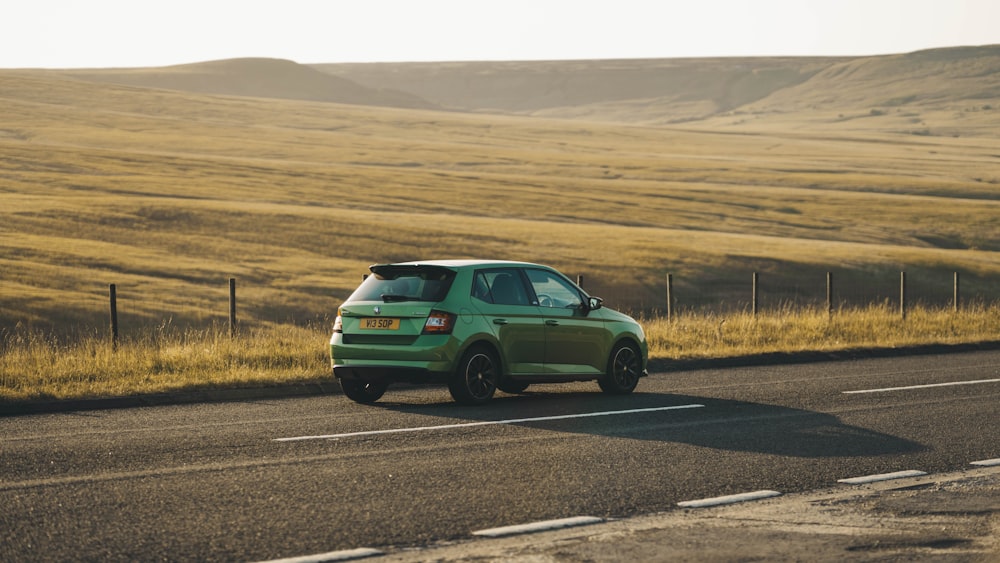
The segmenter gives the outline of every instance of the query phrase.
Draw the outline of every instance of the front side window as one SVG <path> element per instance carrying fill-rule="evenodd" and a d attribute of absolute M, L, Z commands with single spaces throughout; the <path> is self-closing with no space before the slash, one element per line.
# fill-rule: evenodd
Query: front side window
<path fill-rule="evenodd" d="M 527 269 L 527 274 L 538 301 L 538 305 L 542 307 L 559 308 L 579 308 L 583 303 L 583 297 L 579 290 L 570 282 L 557 274 L 545 270 Z"/>

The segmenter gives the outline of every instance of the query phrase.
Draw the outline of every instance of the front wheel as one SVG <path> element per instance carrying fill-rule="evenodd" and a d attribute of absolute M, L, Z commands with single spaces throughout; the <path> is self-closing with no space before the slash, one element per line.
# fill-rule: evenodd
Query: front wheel
<path fill-rule="evenodd" d="M 370 404 L 374 403 L 383 396 L 388 387 L 388 383 L 378 382 L 368 382 L 352 379 L 348 379 L 340 378 L 340 384 L 344 394 L 349 398 L 356 402 L 363 404 Z"/>
<path fill-rule="evenodd" d="M 491 400 L 497 388 L 497 383 L 499 376 L 499 363 L 494 354 L 486 348 L 476 347 L 467 351 L 463 356 L 449 382 L 449 389 L 452 396 L 458 403 L 473 405 L 485 404 Z"/>
<path fill-rule="evenodd" d="M 641 360 L 640 355 L 631 345 L 624 343 L 619 343 L 613 350 L 610 356 L 606 374 L 598 382 L 602 391 L 608 394 L 629 394 L 634 390 L 641 375 Z"/>

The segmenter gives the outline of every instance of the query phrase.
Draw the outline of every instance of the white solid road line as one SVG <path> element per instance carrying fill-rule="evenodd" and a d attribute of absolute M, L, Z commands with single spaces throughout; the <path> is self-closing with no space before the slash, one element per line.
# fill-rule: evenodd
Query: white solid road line
<path fill-rule="evenodd" d="M 770 490 L 763 490 L 753 492 L 730 495 L 696 500 L 686 501 L 677 503 L 678 506 L 686 508 L 701 508 L 738 503 L 780 496 L 782 493 Z"/>
<path fill-rule="evenodd" d="M 334 439 L 354 437 L 413 432 L 429 431 L 499 425 L 504 425 L 534 422 L 631 414 L 700 408 L 706 406 L 701 404 L 688 404 L 688 405 L 609 411 L 540 417 L 465 423 L 443 425 L 354 432 L 337 434 L 280 438 L 272 440 L 278 442 L 287 442 L 311 440 Z"/>
<path fill-rule="evenodd" d="M 898 387 L 848 391 L 843 391 L 842 394 L 855 394 L 878 393 L 898 391 L 943 387 L 995 383 L 1000 383 L 1000 379 L 987 379 L 985 380 L 963 381 L 944 383 L 918 385 Z"/>
<path fill-rule="evenodd" d="M 587 516 L 541 521 L 532 523 L 487 529 L 472 532 L 472 535 L 488 537 L 498 537 L 539 532 L 600 523 L 605 522 L 602 518 Z"/>
<path fill-rule="evenodd" d="M 851 484 L 865 484 L 889 480 L 923 476 L 927 475 L 926 472 L 915 470 L 909 470 L 890 473 L 871 475 L 846 479 L 841 479 L 837 481 L 838 483 Z"/>
<path fill-rule="evenodd" d="M 263 563 L 315 563 L 335 561 L 347 561 L 369 557 L 383 555 L 383 552 L 372 548 L 357 548 L 357 549 L 337 551 L 320 554 L 311 555 L 268 561 Z"/>

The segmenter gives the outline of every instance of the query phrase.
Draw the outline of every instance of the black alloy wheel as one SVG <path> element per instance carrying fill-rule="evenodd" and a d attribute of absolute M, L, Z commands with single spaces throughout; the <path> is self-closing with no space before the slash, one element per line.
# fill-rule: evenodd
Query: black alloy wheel
<path fill-rule="evenodd" d="M 639 353 L 634 347 L 626 343 L 620 343 L 615 346 L 610 356 L 606 374 L 598 382 L 604 392 L 610 394 L 629 394 L 634 390 L 641 375 L 641 361 Z"/>
<path fill-rule="evenodd" d="M 485 404 L 491 400 L 496 390 L 499 373 L 499 364 L 494 353 L 485 347 L 473 347 L 465 353 L 449 383 L 449 389 L 453 398 L 459 403 L 473 405 Z"/>
<path fill-rule="evenodd" d="M 340 384 L 344 394 L 349 398 L 356 402 L 363 404 L 370 404 L 374 403 L 383 396 L 388 387 L 388 383 L 378 382 L 368 382 L 352 379 L 340 378 Z"/>

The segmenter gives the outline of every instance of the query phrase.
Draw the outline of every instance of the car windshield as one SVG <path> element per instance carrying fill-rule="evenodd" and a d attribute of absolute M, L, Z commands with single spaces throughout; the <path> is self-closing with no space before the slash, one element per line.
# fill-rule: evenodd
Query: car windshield
<path fill-rule="evenodd" d="M 390 302 L 417 301 L 438 302 L 443 300 L 447 294 L 455 277 L 455 272 L 446 268 L 430 266 L 405 266 L 377 265 L 371 267 L 372 272 L 351 296 L 348 301 L 377 301 Z"/>

